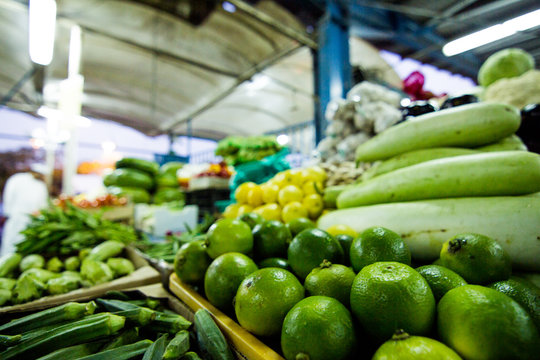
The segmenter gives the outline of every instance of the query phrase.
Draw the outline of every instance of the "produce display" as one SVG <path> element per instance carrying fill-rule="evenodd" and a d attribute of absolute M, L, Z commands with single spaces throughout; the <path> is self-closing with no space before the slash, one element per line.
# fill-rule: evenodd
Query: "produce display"
<path fill-rule="evenodd" d="M 70 256 L 60 258 L 56 256 L 47 258 L 39 254 L 30 254 L 23 257 L 18 253 L 7 255 L 0 260 L 0 268 L 2 296 L 0 300 L 0 306 L 21 304 L 50 295 L 60 295 L 84 287 L 89 287 L 110 281 L 117 278 L 131 274 L 135 269 L 134 263 L 122 255 L 126 244 L 118 241 L 107 240 L 92 248 L 86 248 Z"/>
<path fill-rule="evenodd" d="M 274 154 L 281 150 L 281 147 L 274 136 L 254 136 L 248 137 L 230 136 L 220 141 L 219 140 L 215 153 L 218 156 L 222 156 L 226 163 L 230 165 L 237 165 L 253 161 L 260 160 L 266 157 Z"/>
<path fill-rule="evenodd" d="M 536 359 L 540 349 L 540 288 L 514 271 L 530 264 L 529 270 L 538 271 L 537 254 L 529 256 L 522 250 L 535 245 L 523 245 L 519 260 L 507 250 L 507 244 L 481 234 L 479 229 L 488 229 L 487 222 L 496 234 L 506 226 L 516 232 L 516 242 L 521 241 L 520 228 L 527 226 L 538 234 L 539 204 L 530 206 L 538 196 L 495 198 L 503 203 L 489 212 L 496 203 L 484 204 L 476 217 L 456 206 L 456 214 L 436 214 L 438 206 L 426 206 L 422 215 L 409 208 L 400 211 L 368 209 L 361 213 L 356 209 L 334 211 L 320 218 L 318 226 L 307 218 L 297 218 L 287 222 L 268 220 L 253 212 L 218 220 L 210 227 L 204 240 L 196 239 L 183 245 L 177 253 L 174 266 L 176 274 L 181 281 L 191 285 L 212 304 L 262 340 L 288 360 L 307 359 L 346 359 L 359 358 L 390 359 L 415 358 L 421 354 L 426 358 L 475 359 L 485 352 L 489 359 Z M 435 243 L 424 234 L 404 233 L 400 227 L 409 223 L 431 223 L 439 227 L 444 241 Z M 372 225 L 357 233 L 353 228 L 353 219 Z M 452 223 L 458 228 L 466 221 L 472 226 L 453 236 Z M 469 343 L 460 341 L 465 333 Z M 475 311 L 475 316 L 467 316 L 467 311 Z M 417 202 L 403 203 L 414 207 Z M 477 201 L 494 199 L 480 197 Z M 511 204 L 510 201 L 531 203 Z M 438 202 L 459 200 L 447 199 Z"/>
<path fill-rule="evenodd" d="M 177 162 L 167 163 L 160 167 L 156 162 L 141 159 L 129 158 L 124 158 L 116 162 L 116 169 L 111 173 L 107 175 L 103 178 L 103 182 L 109 193 L 117 196 L 126 197 L 135 203 L 150 203 L 159 204 L 171 202 L 182 202 L 184 198 L 184 194 L 180 189 L 178 180 L 175 173 L 181 168 L 182 164 Z"/>
<path fill-rule="evenodd" d="M 258 185 L 252 182 L 246 182 L 240 185 L 235 191 L 235 197 L 236 203 L 228 206 L 224 212 L 224 217 L 233 218 L 252 211 L 267 220 L 277 220 L 287 222 L 300 217 L 308 217 L 316 220 L 322 213 L 324 206 L 322 196 L 327 175 L 321 167 L 310 167 L 312 168 L 286 170 L 278 173 L 265 183 Z"/>
<path fill-rule="evenodd" d="M 65 208 L 65 203 L 68 202 L 72 204 L 77 207 L 85 209 L 89 208 L 93 209 L 97 209 L 116 206 L 123 206 L 127 204 L 127 198 L 123 197 L 119 197 L 110 193 L 91 200 L 83 195 L 71 196 L 61 195 L 56 199 L 53 200 L 53 205 Z"/>
<path fill-rule="evenodd" d="M 133 297 L 121 292 L 111 292 L 108 296 L 85 303 L 70 302 L 57 307 L 37 312 L 0 325 L 0 359 L 37 359 L 44 360 L 63 359 L 84 360 L 111 359 L 130 359 L 137 358 L 162 360 L 195 359 L 234 359 L 231 349 L 210 315 L 204 310 L 196 311 L 194 319 L 196 332 L 190 321 L 161 304 L 161 299 Z"/>

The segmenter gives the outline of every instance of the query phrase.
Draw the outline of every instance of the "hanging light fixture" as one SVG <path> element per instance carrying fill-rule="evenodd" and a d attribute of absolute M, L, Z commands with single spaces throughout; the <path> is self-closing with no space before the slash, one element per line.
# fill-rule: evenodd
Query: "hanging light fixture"
<path fill-rule="evenodd" d="M 44 66 L 49 65 L 52 60 L 53 54 L 55 34 L 56 16 L 56 4 L 55 0 L 29 0 L 29 52 L 31 60 L 35 63 Z"/>

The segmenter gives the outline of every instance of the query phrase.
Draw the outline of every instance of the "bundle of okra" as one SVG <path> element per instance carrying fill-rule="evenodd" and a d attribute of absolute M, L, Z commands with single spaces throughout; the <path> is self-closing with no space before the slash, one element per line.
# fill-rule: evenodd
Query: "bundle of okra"
<path fill-rule="evenodd" d="M 149 298 L 142 300 L 131 300 L 99 299 L 85 303 L 71 302 L 10 321 L 0 326 L 0 360 L 21 359 L 55 360 L 62 359 L 85 360 L 122 360 L 133 359 L 154 360 L 171 359 L 186 360 L 201 359 L 212 360 L 223 359 L 230 360 L 235 359 L 224 337 L 208 312 L 202 309 L 196 312 L 194 319 L 196 332 L 191 328 L 192 323 L 180 315 L 166 309 L 159 311 L 160 301 Z"/>

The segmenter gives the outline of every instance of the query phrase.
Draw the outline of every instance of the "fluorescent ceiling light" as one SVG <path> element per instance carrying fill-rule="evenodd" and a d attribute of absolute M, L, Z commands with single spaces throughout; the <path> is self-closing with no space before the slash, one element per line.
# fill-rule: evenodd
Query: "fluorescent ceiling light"
<path fill-rule="evenodd" d="M 222 8 L 226 11 L 230 13 L 234 13 L 236 10 L 236 6 L 231 3 L 227 1 L 224 1 L 222 4 Z"/>
<path fill-rule="evenodd" d="M 56 2 L 53 0 L 30 0 L 29 5 L 29 51 L 31 60 L 35 63 L 46 66 L 51 62 L 53 55 L 55 33 L 56 15 Z"/>
<path fill-rule="evenodd" d="M 282 146 L 287 144 L 289 141 L 289 136 L 285 134 L 280 134 L 279 136 L 278 134 L 276 141 L 277 139 L 278 144 L 282 145 Z"/>
<path fill-rule="evenodd" d="M 81 53 L 81 28 L 77 25 L 71 26 L 70 39 L 69 53 L 68 66 L 68 78 L 74 77 L 79 74 L 80 63 Z"/>
<path fill-rule="evenodd" d="M 508 20 L 504 22 L 465 36 L 449 42 L 442 48 L 443 54 L 448 57 L 459 54 L 464 52 L 501 39 L 512 35 L 520 31 L 524 31 L 528 29 L 540 26 L 540 9 L 530 13 Z"/>

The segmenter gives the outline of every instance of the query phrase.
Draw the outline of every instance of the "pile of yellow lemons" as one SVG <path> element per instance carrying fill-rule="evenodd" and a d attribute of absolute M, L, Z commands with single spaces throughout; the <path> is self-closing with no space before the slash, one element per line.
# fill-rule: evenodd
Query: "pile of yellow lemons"
<path fill-rule="evenodd" d="M 323 199 L 324 185 L 328 174 L 321 168 L 316 166 L 308 168 L 286 170 L 278 173 L 265 183 L 258 185 L 252 182 L 247 182 L 240 185 L 235 192 L 236 203 L 228 206 L 223 213 L 224 218 L 235 218 L 245 213 L 253 212 L 258 214 L 267 220 L 277 220 L 287 223 L 296 218 L 305 217 L 315 220 L 322 214 L 324 207 Z"/>

